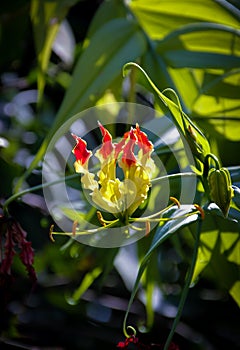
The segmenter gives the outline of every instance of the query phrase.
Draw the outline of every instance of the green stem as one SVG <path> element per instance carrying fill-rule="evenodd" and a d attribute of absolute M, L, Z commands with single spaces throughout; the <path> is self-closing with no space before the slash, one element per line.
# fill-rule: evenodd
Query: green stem
<path fill-rule="evenodd" d="M 14 194 L 5 201 L 3 205 L 3 210 L 8 216 L 8 211 L 7 209 L 10 203 L 26 194 L 49 187 L 53 185 L 79 177 L 79 174 L 73 174 L 57 180 L 43 184 L 38 185 L 24 190 Z M 182 177 L 190 177 L 197 176 L 193 173 L 188 172 L 190 173 L 187 173 L 173 174 L 160 177 L 153 179 L 152 182 L 154 184 L 163 181 L 167 181 L 175 178 Z"/>
<path fill-rule="evenodd" d="M 134 124 L 134 117 L 136 114 L 136 103 L 135 105 L 136 100 L 135 96 L 136 76 L 136 69 L 134 66 L 129 75 L 130 86 L 129 90 L 128 101 L 127 107 L 129 115 L 129 124 Z"/>
<path fill-rule="evenodd" d="M 80 174 L 73 174 L 57 180 L 43 184 L 42 184 L 32 187 L 29 188 L 14 194 L 5 201 L 3 205 L 3 210 L 8 216 L 8 209 L 7 209 L 10 203 L 26 194 L 49 187 L 56 184 L 73 179 L 80 176 L 78 175 Z"/>
<path fill-rule="evenodd" d="M 136 69 L 134 66 L 130 73 L 130 84 L 129 95 L 128 102 L 133 103 L 137 102 L 136 101 L 135 94 L 136 76 Z"/>
<path fill-rule="evenodd" d="M 216 169 L 219 170 L 221 166 L 221 165 L 218 159 L 214 154 L 210 153 L 206 155 L 204 165 L 204 174 L 202 174 L 206 177 L 207 177 L 209 169 L 209 159 L 212 159 L 215 163 Z"/>
<path fill-rule="evenodd" d="M 188 272 L 183 290 L 181 296 L 178 308 L 177 314 L 175 318 L 170 332 L 166 342 L 163 350 L 168 350 L 168 349 L 170 345 L 177 326 L 181 317 L 182 313 L 188 293 L 192 279 L 196 262 L 197 258 L 198 249 L 201 231 L 202 220 L 200 217 L 198 224 L 196 239 L 195 241 L 193 255 L 190 267 Z"/>
<path fill-rule="evenodd" d="M 124 65 L 122 70 L 123 76 L 124 78 L 126 74 L 126 71 L 133 68 L 134 67 L 138 68 L 142 73 L 145 77 L 155 93 L 159 96 L 160 99 L 162 99 L 161 97 L 161 93 L 159 89 L 157 87 L 152 81 L 148 75 L 143 69 L 143 68 L 136 63 L 134 62 L 129 62 Z M 162 100 L 165 105 L 166 105 L 165 101 Z"/>
<path fill-rule="evenodd" d="M 174 89 L 170 88 L 167 88 L 162 91 L 163 95 L 164 94 L 167 92 L 169 92 L 175 97 L 177 106 L 178 106 L 181 116 L 182 122 L 183 125 L 185 130 L 187 129 L 186 121 L 185 121 L 182 108 L 180 100 L 177 94 Z"/>
<path fill-rule="evenodd" d="M 195 177 L 196 179 L 197 175 L 195 173 L 191 172 L 188 172 L 184 173 L 180 173 L 174 174 L 163 176 L 156 178 L 152 179 L 151 182 L 153 184 L 160 183 L 158 182 L 166 181 L 179 178 L 186 177 Z"/>
<path fill-rule="evenodd" d="M 133 220 L 133 222 L 160 222 L 165 222 L 174 220 L 179 219 L 183 219 L 188 217 L 192 215 L 198 214 L 200 212 L 197 210 L 187 214 L 174 217 L 171 218 L 167 217 L 163 218 L 161 217 L 156 219 L 152 219 L 148 217 L 136 218 L 129 218 Z"/>

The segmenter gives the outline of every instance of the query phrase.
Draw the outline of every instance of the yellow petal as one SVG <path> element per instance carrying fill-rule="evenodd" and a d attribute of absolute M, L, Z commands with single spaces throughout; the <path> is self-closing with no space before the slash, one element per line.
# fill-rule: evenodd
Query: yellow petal
<path fill-rule="evenodd" d="M 93 174 L 89 172 L 85 172 L 81 179 L 82 185 L 83 183 L 83 188 L 88 189 L 92 191 L 95 191 L 93 190 L 98 189 L 98 183 L 94 178 L 94 174 Z"/>

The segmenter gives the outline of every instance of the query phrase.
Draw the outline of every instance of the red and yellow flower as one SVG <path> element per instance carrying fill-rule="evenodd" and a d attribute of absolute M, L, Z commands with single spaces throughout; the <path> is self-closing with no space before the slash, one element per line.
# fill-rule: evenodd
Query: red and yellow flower
<path fill-rule="evenodd" d="M 204 217 L 204 211 L 197 205 L 187 205 L 187 208 L 180 208 L 180 203 L 175 197 L 169 197 L 171 203 L 165 208 L 146 216 L 133 215 L 142 203 L 147 199 L 151 185 L 160 182 L 164 177 L 154 178 L 156 171 L 156 167 L 152 155 L 154 149 L 153 145 L 144 132 L 140 128 L 138 124 L 123 135 L 122 139 L 116 143 L 112 142 L 112 137 L 109 131 L 99 122 L 99 126 L 102 136 L 102 144 L 97 150 L 94 155 L 100 162 L 99 170 L 96 174 L 90 171 L 89 161 L 93 155 L 92 151 L 88 150 L 86 141 L 74 134 L 72 135 L 76 142 L 76 144 L 72 151 L 76 158 L 74 165 L 76 173 L 82 174 L 81 178 L 82 188 L 90 191 L 90 194 L 97 210 L 96 214 L 99 221 L 102 226 L 95 228 L 86 229 L 81 227 L 81 223 L 78 219 L 73 222 L 72 232 L 66 232 L 62 233 L 53 231 L 53 224 L 50 229 L 50 237 L 54 242 L 53 235 L 58 234 L 70 235 L 74 236 L 79 235 L 90 235 L 99 233 L 109 228 L 119 227 L 123 225 L 128 226 L 124 232 L 127 238 L 130 237 L 129 227 L 133 232 L 144 231 L 147 236 L 151 230 L 151 223 L 159 224 L 171 220 L 180 219 L 201 213 L 202 220 Z M 179 215 L 174 215 L 168 218 L 162 215 L 175 206 L 175 210 L 179 210 Z M 113 214 L 115 218 L 109 221 L 103 218 L 102 211 Z"/>
<path fill-rule="evenodd" d="M 155 163 L 151 156 L 153 149 L 153 145 L 146 135 L 140 128 L 138 124 L 125 133 L 122 139 L 117 143 L 112 143 L 112 137 L 108 130 L 99 122 L 99 126 L 102 136 L 102 146 L 94 153 L 100 162 L 100 170 L 96 175 L 90 172 L 88 165 L 89 160 L 93 153 L 87 149 L 86 141 L 76 135 L 72 134 L 76 142 L 73 152 L 76 158 L 74 165 L 76 173 L 82 173 L 81 181 L 84 188 L 91 191 L 92 200 L 102 210 L 112 213 L 115 217 L 125 219 L 131 216 L 147 197 L 149 189 L 151 185 L 151 179 L 155 170 Z M 116 175 L 118 167 L 122 169 L 123 177 L 121 180 Z"/>

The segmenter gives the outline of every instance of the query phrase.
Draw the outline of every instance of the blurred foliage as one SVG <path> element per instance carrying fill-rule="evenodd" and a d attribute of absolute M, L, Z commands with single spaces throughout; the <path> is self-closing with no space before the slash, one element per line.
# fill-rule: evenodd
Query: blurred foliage
<path fill-rule="evenodd" d="M 20 0 L 12 2 L 0 2 L 0 71 L 1 79 L 0 102 L 0 164 L 1 168 L 0 197 L 1 205 L 13 195 L 15 200 L 10 200 L 5 213 L 1 213 L 0 260 L 3 262 L 6 244 L 6 233 L 10 226 L 8 219 L 12 217 L 20 223 L 35 251 L 34 267 L 39 281 L 33 287 L 18 256 L 14 258 L 11 273 L 3 281 L 1 269 L 1 328 L 0 347 L 8 349 L 21 348 L 95 349 L 99 347 L 113 349 L 122 338 L 122 324 L 126 310 L 130 311 L 130 323 L 139 329 L 139 336 L 144 344 L 164 344 L 175 316 L 191 260 L 199 220 L 196 216 L 169 222 L 156 228 L 149 236 L 125 248 L 100 249 L 81 244 L 70 238 L 58 236 L 54 245 L 48 238 L 49 229 L 53 221 L 47 210 L 42 189 L 42 160 L 50 141 L 60 126 L 75 114 L 87 108 L 109 102 L 135 102 L 153 107 L 161 114 L 170 117 L 192 150 L 199 179 L 195 200 L 205 211 L 205 218 L 202 223 L 198 254 L 188 298 L 174 340 L 181 349 L 235 349 L 239 348 L 240 262 L 239 234 L 240 188 L 240 12 L 238 1 L 204 0 L 200 1 L 134 0 L 127 2 L 117 0 L 101 1 L 51 0 Z M 234 191 L 227 218 L 209 198 L 206 172 L 215 164 L 213 160 L 206 162 L 206 155 L 212 152 L 218 159 L 221 167 L 228 167 Z M 168 174 L 176 173 L 176 162 L 164 145 L 157 145 L 156 150 Z M 176 198 L 181 190 L 177 177 L 171 180 L 171 192 Z M 140 65 L 125 65 L 125 76 L 121 75 L 123 66 L 129 62 L 135 62 Z M 163 187 L 156 185 L 156 196 L 160 196 Z M 179 141 L 170 140 L 177 149 Z M 176 214 L 170 210 L 166 215 L 170 217 Z M 24 190 L 24 195 L 18 197 L 17 192 Z M 111 116 L 111 125 L 118 121 Z M 183 164 L 188 163 L 183 154 Z M 138 122 L 137 115 L 132 122 Z"/>

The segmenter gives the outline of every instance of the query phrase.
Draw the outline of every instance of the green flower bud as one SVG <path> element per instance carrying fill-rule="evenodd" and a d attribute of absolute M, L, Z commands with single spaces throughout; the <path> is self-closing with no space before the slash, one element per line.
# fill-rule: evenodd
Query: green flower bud
<path fill-rule="evenodd" d="M 216 203 L 221 210 L 225 218 L 228 214 L 229 209 L 231 200 L 234 195 L 234 192 L 232 188 L 231 178 L 228 169 L 227 169 L 223 167 L 219 169 L 211 168 L 208 174 L 208 181 L 210 192 L 210 197 L 212 201 Z"/>

